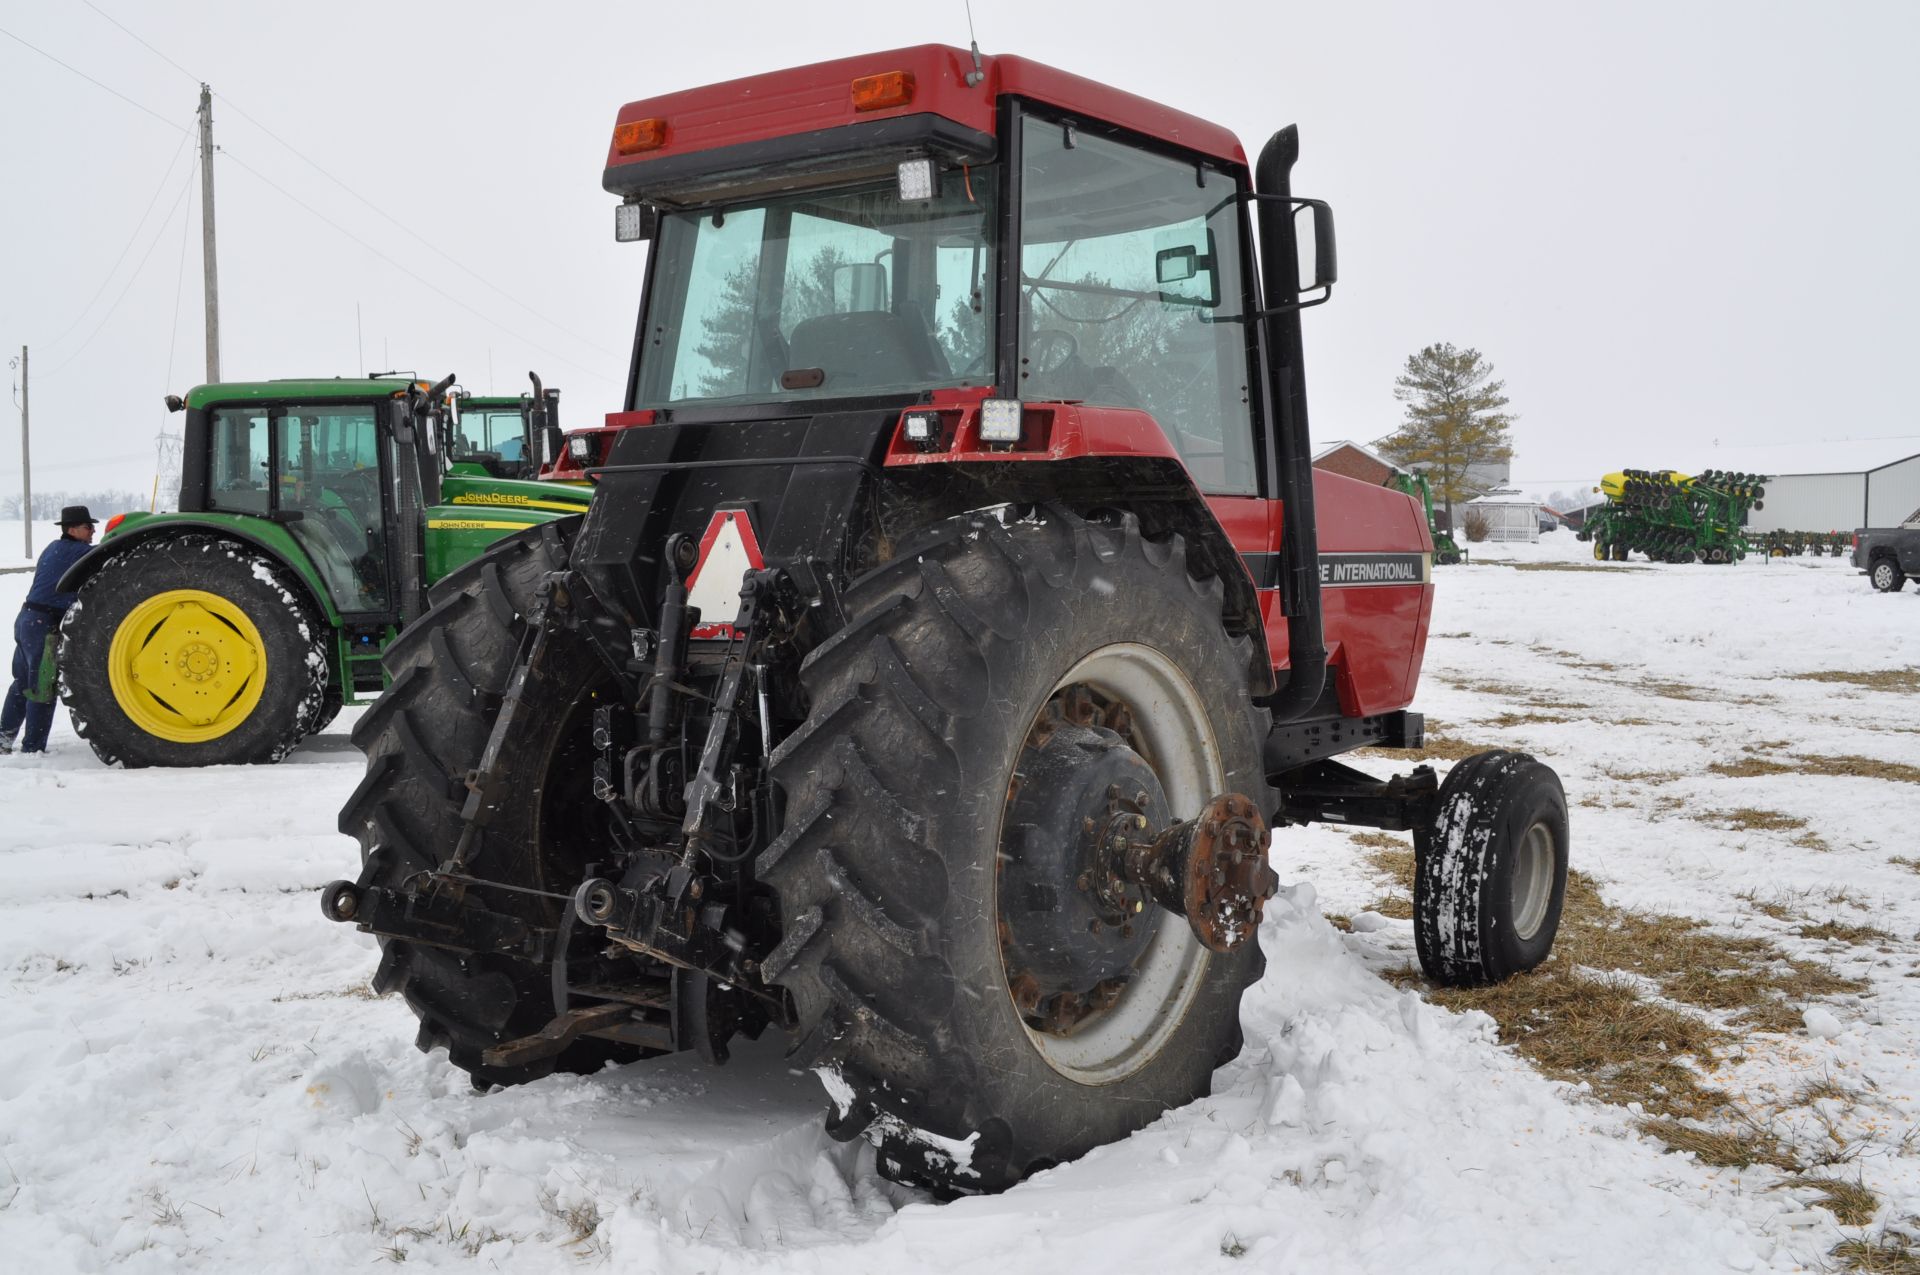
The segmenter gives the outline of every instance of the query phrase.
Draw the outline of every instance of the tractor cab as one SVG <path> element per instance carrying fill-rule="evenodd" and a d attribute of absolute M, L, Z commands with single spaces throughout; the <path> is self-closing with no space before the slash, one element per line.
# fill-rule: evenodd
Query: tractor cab
<path fill-rule="evenodd" d="M 451 396 L 445 426 L 449 444 L 447 454 L 451 465 L 469 465 L 494 478 L 531 479 L 541 476 L 542 459 L 556 452 L 550 433 L 558 431 L 558 389 L 543 389 L 535 376 L 535 393 L 517 397 L 472 395 L 462 391 Z"/>
<path fill-rule="evenodd" d="M 398 529 L 419 524 L 419 510 L 436 502 L 449 461 L 444 437 L 459 430 L 444 400 L 411 382 L 378 380 L 281 381 L 201 386 L 188 397 L 180 512 L 257 518 L 278 525 L 311 563 L 334 609 L 351 624 L 382 624 L 400 619 L 414 538 Z"/>

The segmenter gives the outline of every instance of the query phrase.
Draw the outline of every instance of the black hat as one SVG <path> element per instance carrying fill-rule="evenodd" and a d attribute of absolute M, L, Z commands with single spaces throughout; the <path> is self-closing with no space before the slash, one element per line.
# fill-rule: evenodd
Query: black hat
<path fill-rule="evenodd" d="M 57 525 L 62 531 L 81 524 L 92 526 L 95 522 L 87 507 L 82 505 L 64 507 Z"/>

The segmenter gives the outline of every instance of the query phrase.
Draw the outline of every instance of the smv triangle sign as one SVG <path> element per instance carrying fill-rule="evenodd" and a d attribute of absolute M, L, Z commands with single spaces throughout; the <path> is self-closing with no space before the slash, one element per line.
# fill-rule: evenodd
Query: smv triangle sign
<path fill-rule="evenodd" d="M 688 580 L 688 604 L 700 610 L 700 622 L 690 630 L 693 639 L 730 639 L 736 635 L 733 623 L 737 617 L 742 583 L 746 571 L 764 569 L 765 563 L 754 529 L 745 509 L 728 509 L 715 512 L 701 540 L 698 561 Z"/>

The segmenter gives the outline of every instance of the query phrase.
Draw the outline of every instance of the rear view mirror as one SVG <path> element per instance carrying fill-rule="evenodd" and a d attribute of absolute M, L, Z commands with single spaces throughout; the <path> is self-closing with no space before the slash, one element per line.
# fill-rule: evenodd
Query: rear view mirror
<path fill-rule="evenodd" d="M 1299 289 L 1303 292 L 1329 287 L 1337 280 L 1337 257 L 1332 213 L 1329 205 L 1321 200 L 1296 199 L 1293 213 Z"/>
<path fill-rule="evenodd" d="M 1156 253 L 1155 264 L 1156 281 L 1162 285 L 1190 280 L 1198 273 L 1198 249 L 1190 245 L 1161 249 Z"/>
<path fill-rule="evenodd" d="M 888 310 L 888 280 L 885 266 L 877 263 L 846 263 L 833 266 L 832 277 L 834 313 L 870 312 Z"/>

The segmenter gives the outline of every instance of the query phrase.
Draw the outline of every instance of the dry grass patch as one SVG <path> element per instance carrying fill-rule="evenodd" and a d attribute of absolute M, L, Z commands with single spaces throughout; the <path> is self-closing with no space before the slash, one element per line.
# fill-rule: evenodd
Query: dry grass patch
<path fill-rule="evenodd" d="M 1904 1237 L 1890 1233 L 1873 1240 L 1848 1240 L 1830 1250 L 1830 1255 L 1841 1262 L 1846 1269 L 1871 1275 L 1920 1275 L 1920 1255 Z"/>
<path fill-rule="evenodd" d="M 1748 754 L 1736 760 L 1716 762 L 1708 767 L 1713 773 L 1736 778 L 1753 778 L 1784 774 L 1805 774 L 1835 777 L 1868 778 L 1920 784 L 1920 766 L 1855 755 L 1797 755 L 1786 763 L 1771 758 Z"/>
<path fill-rule="evenodd" d="M 1797 831 L 1806 827 L 1806 820 L 1780 812 L 1749 808 L 1740 808 L 1731 810 L 1703 811 L 1691 815 L 1697 821 L 1711 823 L 1742 832 L 1763 831 Z"/>
<path fill-rule="evenodd" d="M 1868 985 L 1814 962 L 1793 959 L 1764 937 L 1720 933 L 1691 918 L 1629 911 L 1606 903 L 1592 879 L 1575 870 L 1569 878 L 1559 937 L 1551 960 L 1530 974 L 1487 988 L 1434 988 L 1409 970 L 1400 981 L 1423 988 L 1429 1000 L 1455 1010 L 1477 1009 L 1494 1019 L 1501 1038 L 1553 1079 L 1587 1083 L 1598 1098 L 1619 1105 L 1640 1104 L 1647 1132 L 1714 1165 L 1773 1164 L 1790 1170 L 1806 1167 L 1768 1131 L 1707 1081 L 1705 1069 L 1738 1047 L 1743 1031 L 1793 1032 L 1802 1026 L 1803 1006 L 1812 997 L 1865 990 Z M 1394 873 L 1402 867 L 1383 846 L 1375 865 Z"/>
<path fill-rule="evenodd" d="M 1739 892 L 1736 896 L 1762 914 L 1772 919 L 1785 922 L 1803 916 L 1777 899 L 1762 899 L 1753 890 Z"/>
<path fill-rule="evenodd" d="M 1532 712 L 1530 713 L 1508 713 L 1494 719 L 1488 724 L 1494 728 L 1503 730 L 1521 726 L 1540 724 L 1566 724 L 1574 719 L 1563 715 Z"/>
<path fill-rule="evenodd" d="M 1597 561 L 1590 564 L 1566 562 L 1533 562 L 1493 563 L 1488 565 L 1505 565 L 1519 571 L 1605 572 L 1628 572 L 1640 569 L 1625 565 L 1604 564 Z"/>
<path fill-rule="evenodd" d="M 1712 763 L 1708 768 L 1712 773 L 1735 778 L 1752 778 L 1783 774 L 1801 773 L 1802 767 L 1775 761 L 1771 759 L 1748 754 L 1734 761 L 1723 761 Z"/>
<path fill-rule="evenodd" d="M 1920 872 L 1920 859 L 1898 856 L 1893 856 L 1888 860 L 1891 864 L 1907 868 L 1916 872 Z"/>
<path fill-rule="evenodd" d="M 1878 1197 L 1861 1183 L 1826 1177 L 1803 1177 L 1795 1180 L 1794 1185 L 1819 1189 L 1821 1194 L 1813 1203 L 1832 1212 L 1839 1223 L 1848 1226 L 1865 1226 L 1871 1223 L 1877 1211 L 1879 1203 Z"/>
<path fill-rule="evenodd" d="M 1703 1163 L 1714 1166 L 1746 1168 L 1760 1162 L 1789 1170 L 1800 1167 L 1793 1157 L 1770 1132 L 1758 1127 L 1749 1127 L 1732 1131 L 1719 1131 L 1704 1129 L 1669 1119 L 1642 1122 L 1642 1130 L 1664 1142 L 1671 1151 L 1692 1154 Z"/>
<path fill-rule="evenodd" d="M 1409 920 L 1413 917 L 1412 897 L 1415 869 L 1414 853 L 1408 840 L 1378 832 L 1350 834 L 1355 843 L 1367 849 L 1367 861 L 1374 869 L 1387 877 L 1395 890 L 1369 905 L 1369 909 L 1392 919 Z"/>
<path fill-rule="evenodd" d="M 1442 674 L 1440 679 L 1458 690 L 1511 699 L 1524 699 L 1532 693 L 1525 688 L 1507 683 Z"/>
<path fill-rule="evenodd" d="M 1872 690 L 1905 694 L 1920 694 L 1920 667 L 1903 669 L 1868 671 L 1842 670 L 1822 671 L 1793 675 L 1793 679 L 1827 683 L 1853 685 Z"/>
<path fill-rule="evenodd" d="M 1685 777 L 1682 773 L 1674 771 L 1626 771 L 1603 768 L 1601 773 L 1610 778 L 1624 783 L 1658 785 L 1676 781 Z"/>
<path fill-rule="evenodd" d="M 1423 746 L 1416 750 L 1376 748 L 1363 748 L 1355 750 L 1349 755 L 1363 757 L 1382 757 L 1405 761 L 1441 760 L 1458 761 L 1487 750 L 1487 745 L 1459 740 L 1430 728 L 1425 734 Z"/>
<path fill-rule="evenodd" d="M 1808 757 L 1807 761 L 1815 765 L 1816 773 L 1845 777 L 1870 778 L 1909 783 L 1920 784 L 1920 766 L 1859 756 L 1847 755 Z"/>
<path fill-rule="evenodd" d="M 1802 938 L 1839 942 L 1854 945 L 1890 942 L 1895 936 L 1874 926 L 1844 924 L 1837 920 L 1828 920 L 1815 925 L 1800 926 L 1795 932 Z"/>

